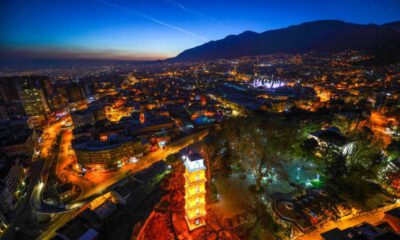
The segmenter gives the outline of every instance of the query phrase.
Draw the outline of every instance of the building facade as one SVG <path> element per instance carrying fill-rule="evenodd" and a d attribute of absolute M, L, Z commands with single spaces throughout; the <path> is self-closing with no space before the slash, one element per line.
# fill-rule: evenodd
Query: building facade
<path fill-rule="evenodd" d="M 0 183 L 0 210 L 4 215 L 11 213 L 13 210 L 14 212 L 14 199 L 13 195 L 9 190 L 5 183 L 1 182 Z"/>
<path fill-rule="evenodd" d="M 115 169 L 129 162 L 131 158 L 141 154 L 146 151 L 149 147 L 141 142 L 140 140 L 137 140 L 130 137 L 118 136 L 112 136 L 102 141 L 98 140 L 91 140 L 85 141 L 81 143 L 75 144 L 73 146 L 78 162 L 81 166 L 87 169 L 96 170 L 108 170 Z"/>
<path fill-rule="evenodd" d="M 45 94 L 44 89 L 42 85 L 43 79 L 39 78 L 22 78 L 18 80 L 17 88 L 18 90 L 18 94 L 21 101 L 23 105 L 26 115 L 31 116 L 41 115 L 49 110 Z"/>

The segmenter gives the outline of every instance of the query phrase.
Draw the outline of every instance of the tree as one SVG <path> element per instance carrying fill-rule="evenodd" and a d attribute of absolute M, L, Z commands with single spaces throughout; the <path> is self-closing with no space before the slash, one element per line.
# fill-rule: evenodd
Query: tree
<path fill-rule="evenodd" d="M 379 171 L 382 169 L 384 157 L 381 150 L 382 148 L 382 143 L 378 140 L 374 139 L 373 133 L 368 128 L 364 128 L 351 130 L 344 136 L 335 132 L 328 132 L 321 134 L 320 138 L 324 140 L 325 144 L 319 147 L 321 155 L 321 160 L 319 164 L 322 168 L 327 178 L 335 181 L 342 177 L 354 177 L 365 180 L 377 180 Z"/>
<path fill-rule="evenodd" d="M 313 158 L 315 154 L 315 152 L 318 146 L 318 142 L 315 139 L 311 138 L 306 140 L 301 144 L 301 149 L 303 154 L 302 155 L 307 158 Z"/>
<path fill-rule="evenodd" d="M 334 126 L 340 129 L 341 133 L 346 134 L 350 133 L 352 129 L 352 122 L 349 120 L 345 118 L 341 117 L 335 117 L 332 122 L 332 126 Z"/>
<path fill-rule="evenodd" d="M 358 177 L 362 179 L 376 181 L 378 176 L 379 171 L 382 170 L 383 165 L 384 161 L 384 157 L 381 150 L 383 145 L 381 142 L 373 138 L 370 132 L 363 130 L 359 130 L 353 131 L 349 138 L 353 141 L 348 145 L 348 151 L 345 152 L 346 162 L 348 168 L 348 172 L 354 177 Z"/>
<path fill-rule="evenodd" d="M 184 186 L 185 182 L 183 174 L 184 174 L 184 168 L 183 164 L 176 160 L 172 171 L 167 178 L 165 178 L 162 184 L 163 189 L 165 189 L 168 193 L 167 197 L 170 203 L 170 210 L 175 212 L 178 211 L 182 210 L 184 205 Z"/>
<path fill-rule="evenodd" d="M 344 176 L 347 172 L 346 159 L 344 156 L 339 154 L 340 155 L 336 155 L 332 160 L 328 162 L 326 170 L 326 172 L 330 174 L 329 175 L 330 179 L 334 181 L 337 179 L 339 179 Z"/>
<path fill-rule="evenodd" d="M 171 154 L 167 156 L 166 159 L 166 163 L 170 165 L 176 165 L 176 164 L 179 160 L 179 159 L 175 154 Z"/>
<path fill-rule="evenodd" d="M 379 174 L 383 169 L 385 156 L 382 153 L 382 144 L 373 136 L 372 132 L 365 128 L 351 130 L 345 137 L 346 140 L 344 145 L 337 145 L 332 142 L 320 147 L 321 158 L 320 165 L 327 180 L 335 190 L 344 194 L 348 198 L 356 203 L 360 204 L 362 208 L 367 207 L 367 199 L 373 196 L 382 190 L 377 182 L 380 181 Z"/>
<path fill-rule="evenodd" d="M 201 148 L 201 153 L 204 159 L 205 163 L 207 167 L 206 171 L 207 179 L 210 180 L 211 178 L 211 172 L 212 168 L 216 168 L 217 161 L 214 159 L 217 157 L 216 150 L 217 152 L 217 148 L 214 141 L 205 141 Z"/>
<path fill-rule="evenodd" d="M 251 234 L 256 228 L 262 220 L 265 215 L 265 210 L 264 212 L 265 206 L 259 201 L 260 200 L 256 198 L 254 199 L 246 199 L 239 203 L 240 207 L 246 215 L 247 225 L 243 232 L 244 232 L 244 235 L 248 236 L 252 235 Z"/>
<path fill-rule="evenodd" d="M 297 133 L 295 128 L 289 123 L 285 121 L 272 119 L 265 119 L 258 116 L 252 116 L 248 118 L 237 119 L 229 124 L 226 133 L 232 155 L 232 160 L 253 176 L 255 180 L 255 189 L 258 193 L 261 189 L 261 183 L 263 178 L 271 174 L 273 170 L 277 171 L 283 175 L 285 174 L 282 168 L 282 161 L 291 150 L 293 141 L 297 138 L 294 137 Z"/>
<path fill-rule="evenodd" d="M 246 239 L 260 239 L 265 231 L 266 230 L 270 233 L 275 234 L 281 230 L 279 225 L 275 221 L 269 211 L 267 205 L 263 204 L 263 202 L 258 198 L 254 198 L 252 199 L 248 199 L 243 201 L 239 204 L 244 213 L 246 213 L 246 219 L 247 223 L 241 231 L 241 236 Z M 262 229 L 262 231 L 257 231 L 257 229 Z"/>
<path fill-rule="evenodd" d="M 232 162 L 232 150 L 228 142 L 226 141 L 224 145 L 223 152 L 224 150 L 223 155 L 220 159 L 221 163 L 221 166 L 223 171 L 226 176 L 230 176 L 232 173 L 232 166 L 231 168 Z"/>
<path fill-rule="evenodd" d="M 339 146 L 335 144 L 331 141 L 327 141 L 326 144 L 319 147 L 320 156 L 319 160 L 317 164 L 328 180 L 335 181 L 339 178 L 344 176 L 347 172 L 346 159 L 341 150 Z"/>
<path fill-rule="evenodd" d="M 356 127 L 354 128 L 358 129 L 358 127 L 361 121 L 368 121 L 370 119 L 371 115 L 371 111 L 367 109 L 359 109 L 357 113 L 356 114 L 357 121 L 356 123 Z"/>
<path fill-rule="evenodd" d="M 223 240 L 227 240 L 232 239 L 232 235 L 234 235 L 234 227 L 231 223 L 230 219 L 226 217 L 223 213 L 219 211 L 214 209 L 215 210 L 210 211 L 207 213 L 206 222 L 206 226 L 203 232 L 203 235 L 204 239 L 210 239 Z"/>
<path fill-rule="evenodd" d="M 386 149 L 391 158 L 394 159 L 400 158 L 400 140 L 397 140 L 393 139 L 389 145 L 387 147 L 387 149 Z"/>

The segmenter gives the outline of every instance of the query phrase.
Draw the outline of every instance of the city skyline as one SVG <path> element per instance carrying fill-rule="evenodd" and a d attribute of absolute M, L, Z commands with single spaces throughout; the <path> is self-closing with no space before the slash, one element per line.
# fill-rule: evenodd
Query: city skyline
<path fill-rule="evenodd" d="M 153 60 L 173 57 L 185 50 L 213 40 L 221 39 L 231 34 L 238 34 L 247 30 L 259 32 L 286 27 L 304 22 L 326 19 L 336 19 L 355 23 L 366 24 L 370 23 L 381 24 L 398 20 L 397 14 L 400 10 L 400 3 L 391 0 L 381 1 L 337 1 L 333 3 L 323 3 L 315 1 L 307 1 L 300 4 L 293 1 L 272 2 L 268 1 L 254 1 L 243 3 L 236 1 L 227 4 L 223 1 L 215 1 L 211 3 L 207 1 L 199 2 L 162 0 L 146 2 L 91 0 L 85 1 L 59 2 L 47 1 L 2 1 L 2 20 L 3 30 L 0 37 L 2 57 L 7 59 L 52 58 L 77 58 L 131 60 Z"/>
<path fill-rule="evenodd" d="M 123 240 L 279 240 L 400 240 L 400 14 L 400 0 L 339 0 L 335 1 L 305 0 L 190 1 L 185 0 L 3 0 L 0 6 L 0 239 L 21 240 L 27 239 L 54 240 L 98 239 Z"/>

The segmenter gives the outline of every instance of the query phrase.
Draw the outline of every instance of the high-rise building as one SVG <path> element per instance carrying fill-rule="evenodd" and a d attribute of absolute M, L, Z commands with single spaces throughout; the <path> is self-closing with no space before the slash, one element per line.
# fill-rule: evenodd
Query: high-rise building
<path fill-rule="evenodd" d="M 73 82 L 71 83 L 69 83 L 69 84 L 66 88 L 67 95 L 69 103 L 72 103 L 77 102 L 85 98 L 85 95 L 83 87 L 81 83 Z"/>
<path fill-rule="evenodd" d="M 197 153 L 182 156 L 182 159 L 185 166 L 185 171 L 184 175 L 185 179 L 185 202 L 186 220 L 190 231 L 200 227 L 205 226 L 206 206 L 205 196 L 206 192 L 205 185 L 206 181 L 206 177 L 205 173 L 206 167 L 204 164 L 204 161 L 201 155 Z"/>
<path fill-rule="evenodd" d="M 82 83 L 83 87 L 84 93 L 87 97 L 94 96 L 96 93 L 95 87 L 93 82 L 88 80 L 87 81 Z"/>
<path fill-rule="evenodd" d="M 17 115 L 21 115 L 25 114 L 25 112 L 22 104 L 20 100 L 16 86 L 16 78 L 14 77 L 4 77 L 0 78 L 0 104 L 2 105 L 1 116 L 2 119 L 8 119 Z"/>
<path fill-rule="evenodd" d="M 55 93 L 50 95 L 49 94 L 48 100 L 49 98 L 49 106 L 53 111 L 57 111 L 63 109 L 66 105 L 64 99 L 61 94 Z"/>
<path fill-rule="evenodd" d="M 48 106 L 45 94 L 43 85 L 44 81 L 43 77 L 22 77 L 17 79 L 17 89 L 19 97 L 23 105 L 26 115 L 33 116 L 41 115 L 48 111 Z"/>
<path fill-rule="evenodd" d="M 31 116 L 41 115 L 48 111 L 48 107 L 46 95 L 49 85 L 47 77 L 39 76 L 16 76 L 12 77 L 6 77 L 0 79 L 0 97 L 7 106 L 6 110 L 9 115 L 24 114 Z M 13 109 L 17 111 L 13 113 Z"/>

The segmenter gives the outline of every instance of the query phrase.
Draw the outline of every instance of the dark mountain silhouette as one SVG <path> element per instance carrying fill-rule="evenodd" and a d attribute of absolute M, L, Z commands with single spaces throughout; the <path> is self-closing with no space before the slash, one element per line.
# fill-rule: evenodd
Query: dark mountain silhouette
<path fill-rule="evenodd" d="M 400 60 L 400 33 L 395 29 L 399 22 L 391 23 L 387 25 L 380 25 L 370 24 L 366 25 L 349 23 L 335 20 L 323 20 L 319 21 L 310 22 L 285 28 L 258 33 L 250 31 L 247 31 L 237 35 L 230 35 L 221 40 L 215 41 L 211 41 L 202 45 L 184 51 L 174 58 L 169 59 L 166 61 L 196 61 L 259 55 L 277 53 L 289 53 L 293 54 L 313 51 L 324 52 L 330 52 L 348 50 L 354 50 L 365 51 L 376 55 L 377 61 L 390 62 Z"/>
<path fill-rule="evenodd" d="M 400 32 L 400 21 L 396 21 L 395 22 L 387 23 L 380 26 L 384 27 L 389 28 Z"/>

